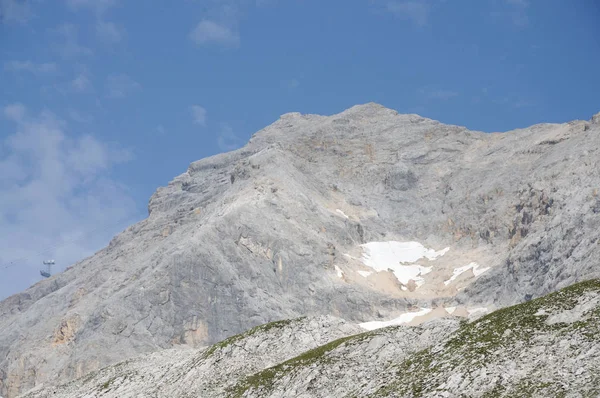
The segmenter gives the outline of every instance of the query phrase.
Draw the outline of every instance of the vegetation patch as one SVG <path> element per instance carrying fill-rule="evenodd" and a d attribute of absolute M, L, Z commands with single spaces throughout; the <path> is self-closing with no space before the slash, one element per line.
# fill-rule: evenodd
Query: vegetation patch
<path fill-rule="evenodd" d="M 116 377 L 111 377 L 111 378 L 107 380 L 107 381 L 100 385 L 100 386 L 99 390 L 102 391 L 107 390 L 110 388 L 111 384 L 113 384 L 116 379 Z"/>
<path fill-rule="evenodd" d="M 276 321 L 261 325 L 255 327 L 241 334 L 235 335 L 228 338 L 220 342 L 215 344 L 207 349 L 202 355 L 202 359 L 208 358 L 212 355 L 218 350 L 222 349 L 244 339 L 254 335 L 258 333 L 264 333 L 269 331 L 273 329 L 281 329 L 293 323 L 302 321 L 306 317 L 301 317 L 299 318 Z"/>
<path fill-rule="evenodd" d="M 341 338 L 315 348 L 282 363 L 247 377 L 240 382 L 229 391 L 231 397 L 242 397 L 245 392 L 251 389 L 265 393 L 272 390 L 276 381 L 288 374 L 296 372 L 301 368 L 305 368 L 318 363 L 332 363 L 336 360 L 327 354 L 344 344 L 358 344 L 377 335 L 384 334 L 391 329 L 399 328 L 399 326 L 390 326 L 390 327 L 379 329 Z"/>
<path fill-rule="evenodd" d="M 384 397 L 389 395 L 419 397 L 437 390 L 446 382 L 449 375 L 463 374 L 467 376 L 493 362 L 514 353 L 515 357 L 521 347 L 528 347 L 537 336 L 543 335 L 561 337 L 576 334 L 582 338 L 597 341 L 600 334 L 600 307 L 596 307 L 585 315 L 582 320 L 571 323 L 562 323 L 548 324 L 546 321 L 551 314 L 573 309 L 585 294 L 600 293 L 600 280 L 595 279 L 576 284 L 556 292 L 529 302 L 501 309 L 485 316 L 472 323 L 463 324 L 445 342 L 413 354 L 397 366 L 397 378 L 395 382 L 380 389 L 374 396 Z M 542 396 L 564 396 L 564 388 L 557 379 L 543 382 L 524 379 L 516 385 L 506 386 L 498 383 L 483 396 L 489 398 L 506 396 L 517 397 Z"/>

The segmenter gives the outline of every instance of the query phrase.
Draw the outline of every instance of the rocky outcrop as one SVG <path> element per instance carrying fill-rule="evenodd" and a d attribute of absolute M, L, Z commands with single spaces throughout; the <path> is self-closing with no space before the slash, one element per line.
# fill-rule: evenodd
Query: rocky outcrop
<path fill-rule="evenodd" d="M 451 318 L 434 320 L 417 327 L 397 326 L 351 335 L 357 327 L 332 318 L 303 319 L 264 325 L 205 350 L 167 351 L 142 357 L 111 367 L 63 386 L 31 392 L 22 398 L 131 397 L 261 397 L 453 397 L 458 396 L 481 397 L 559 396 L 564 397 L 598 396 L 600 389 L 598 369 L 600 365 L 600 280 L 590 280 L 529 302 L 497 311 L 470 323 Z M 312 348 L 298 355 L 299 349 Z"/>
<path fill-rule="evenodd" d="M 176 397 L 209 396 L 222 397 L 241 379 L 265 368 L 276 364 L 334 340 L 359 333 L 362 329 L 358 326 L 330 316 L 322 316 L 314 318 L 303 318 L 275 322 L 259 326 L 239 335 L 234 336 L 206 349 L 196 350 L 188 348 L 171 349 L 126 361 L 115 366 L 107 368 L 61 387 L 43 389 L 41 385 L 24 396 L 31 398 L 66 396 L 78 397 L 111 396 L 116 397 L 153 396 Z"/>
<path fill-rule="evenodd" d="M 488 311 L 542 295 L 581 279 L 597 275 L 600 258 L 600 212 L 596 211 L 600 186 L 600 124 L 579 120 L 564 124 L 543 124 L 505 133 L 486 134 L 412 115 L 403 115 L 376 104 L 364 104 L 331 116 L 288 114 L 254 135 L 246 147 L 192 163 L 186 172 L 155 192 L 148 204 L 148 218 L 122 232 L 98 253 L 0 303 L 0 395 L 11 398 L 38 385 L 72 380 L 104 366 L 142 354 L 175 347 L 201 348 L 266 322 L 303 316 L 334 315 L 354 323 L 395 320 L 414 310 L 456 308 L 463 315 Z M 369 255 L 372 261 L 365 261 L 367 243 L 397 242 Z M 426 254 L 444 252 L 432 259 Z"/>

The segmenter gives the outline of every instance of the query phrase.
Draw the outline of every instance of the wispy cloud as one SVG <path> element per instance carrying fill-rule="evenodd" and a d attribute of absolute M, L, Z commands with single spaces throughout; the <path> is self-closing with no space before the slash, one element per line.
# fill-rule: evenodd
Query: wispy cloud
<path fill-rule="evenodd" d="M 88 90 L 92 88 L 92 84 L 89 78 L 88 77 L 87 73 L 83 72 L 77 75 L 70 83 L 73 90 L 77 92 L 83 92 Z"/>
<path fill-rule="evenodd" d="M 121 74 L 117 75 L 111 75 L 107 77 L 106 82 L 106 94 L 108 98 L 123 98 L 133 93 L 134 93 L 142 88 L 141 84 L 137 82 L 127 75 L 125 74 Z"/>
<path fill-rule="evenodd" d="M 189 108 L 193 119 L 193 123 L 198 125 L 205 126 L 206 124 L 207 112 L 205 108 L 199 105 L 193 105 Z"/>
<path fill-rule="evenodd" d="M 409 20 L 418 26 L 424 26 L 428 23 L 430 14 L 431 7 L 430 4 L 423 0 L 413 0 L 411 1 L 389 1 L 386 6 L 388 11 L 401 18 Z"/>
<path fill-rule="evenodd" d="M 69 108 L 67 112 L 70 119 L 78 123 L 91 123 L 94 119 L 92 115 L 75 110 L 76 109 Z"/>
<path fill-rule="evenodd" d="M 222 123 L 218 134 L 217 141 L 218 147 L 223 151 L 231 151 L 240 148 L 243 144 L 242 139 L 237 135 L 235 133 L 233 129 L 230 125 L 226 123 Z"/>
<path fill-rule="evenodd" d="M 428 100 L 449 100 L 460 95 L 458 92 L 450 90 L 439 89 L 428 87 L 423 87 L 418 90 L 418 94 Z"/>
<path fill-rule="evenodd" d="M 525 108 L 532 107 L 536 105 L 535 102 L 527 100 L 522 99 L 518 99 L 514 104 L 514 107 L 517 108 Z"/>
<path fill-rule="evenodd" d="M 51 31 L 57 39 L 54 43 L 55 50 L 61 55 L 66 58 L 74 58 L 80 56 L 89 56 L 93 54 L 93 51 L 89 48 L 84 46 L 79 43 L 78 34 L 78 28 L 72 24 L 64 24 Z"/>
<path fill-rule="evenodd" d="M 25 23 L 33 16 L 29 1 L 17 0 L 0 0 L 0 23 Z"/>
<path fill-rule="evenodd" d="M 429 99 L 447 100 L 458 96 L 459 94 L 458 93 L 454 91 L 444 90 L 436 90 L 427 94 Z"/>
<path fill-rule="evenodd" d="M 529 1 L 525 0 L 504 0 L 501 6 L 501 9 L 494 10 L 491 14 L 493 18 L 499 18 L 504 21 L 505 20 L 510 22 L 514 26 L 518 28 L 524 28 L 528 26 L 529 22 L 528 14 L 527 13 L 529 5 Z"/>
<path fill-rule="evenodd" d="M 122 40 L 123 30 L 117 27 L 114 23 L 110 22 L 102 21 L 98 21 L 96 25 L 96 36 L 103 42 L 107 44 L 111 44 L 119 42 Z"/>
<path fill-rule="evenodd" d="M 110 176 L 110 170 L 114 165 L 128 161 L 133 157 L 129 151 L 100 141 L 92 135 L 73 135 L 68 133 L 68 124 L 53 114 L 46 111 L 32 115 L 22 104 L 12 104 L 3 109 L 4 116 L 14 123 L 14 133 L 9 134 L 0 144 L 0 237 L 0 264 L 9 263 L 16 258 L 20 258 L 13 268 L 4 271 L 6 277 L 0 278 L 0 296 L 15 292 L 28 286 L 14 286 L 15 281 L 28 281 L 39 278 L 37 267 L 45 258 L 55 258 L 60 269 L 92 254 L 107 243 L 114 234 L 139 217 L 134 201 L 126 188 Z"/>
<path fill-rule="evenodd" d="M 116 5 L 118 1 L 114 0 L 67 0 L 66 2 L 69 7 L 73 10 L 84 9 L 90 9 L 98 14 L 102 14 L 108 9 Z"/>
<path fill-rule="evenodd" d="M 21 72 L 27 72 L 31 73 L 35 75 L 40 75 L 51 74 L 57 72 L 58 68 L 55 63 L 45 63 L 37 64 L 30 61 L 11 61 L 4 63 L 4 69 L 8 71 Z"/>
<path fill-rule="evenodd" d="M 159 125 L 157 126 L 156 127 L 156 133 L 161 136 L 167 135 L 166 134 L 167 132 L 164 126 L 163 125 Z"/>
<path fill-rule="evenodd" d="M 201 20 L 190 33 L 190 39 L 198 45 L 205 45 L 210 43 L 214 43 L 226 46 L 238 46 L 240 43 L 240 38 L 238 33 L 228 26 L 209 20 Z"/>
<path fill-rule="evenodd" d="M 293 90 L 299 87 L 300 85 L 300 81 L 297 79 L 293 78 L 284 82 L 285 87 L 290 90 Z"/>
<path fill-rule="evenodd" d="M 124 28 L 118 26 L 114 23 L 109 21 L 105 21 L 104 18 L 107 10 L 117 5 L 118 1 L 116 0 L 65 0 L 69 8 L 74 11 L 83 10 L 90 10 L 95 13 L 97 20 L 95 28 L 96 37 L 105 44 L 112 44 L 120 42 L 123 38 Z"/>
<path fill-rule="evenodd" d="M 21 121 L 24 118 L 26 110 L 24 105 L 20 103 L 15 103 L 10 105 L 5 106 L 3 110 L 4 116 L 8 119 L 17 122 Z"/>
<path fill-rule="evenodd" d="M 525 0 L 505 0 L 507 4 L 508 4 L 521 7 L 528 7 L 529 5 L 529 1 Z"/>

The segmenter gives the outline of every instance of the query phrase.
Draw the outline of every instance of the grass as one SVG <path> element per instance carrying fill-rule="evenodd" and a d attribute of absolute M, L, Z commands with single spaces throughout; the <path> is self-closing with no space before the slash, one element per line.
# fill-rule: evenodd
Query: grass
<path fill-rule="evenodd" d="M 392 394 L 419 397 L 433 391 L 446 382 L 448 374 L 461 372 L 465 373 L 484 367 L 502 356 L 510 355 L 520 346 L 527 347 L 537 335 L 547 334 L 559 337 L 576 333 L 583 338 L 596 342 L 600 335 L 600 307 L 596 307 L 582 320 L 571 323 L 558 323 L 550 325 L 545 322 L 549 316 L 537 313 L 542 309 L 549 313 L 572 309 L 576 306 L 580 297 L 587 292 L 600 293 L 600 280 L 591 280 L 576 284 L 556 292 L 529 302 L 505 308 L 487 315 L 472 323 L 464 324 L 444 343 L 436 347 L 432 347 L 414 354 L 397 366 L 397 378 L 395 382 L 380 389 L 374 396 L 384 397 Z M 517 397 L 544 396 L 562 397 L 565 393 L 559 381 L 543 382 L 525 379 L 515 385 L 505 386 L 498 383 L 485 393 L 484 397 L 491 398 L 506 396 Z"/>
<path fill-rule="evenodd" d="M 245 392 L 249 390 L 259 391 L 264 394 L 266 392 L 271 390 L 278 379 L 288 374 L 297 372 L 302 368 L 306 368 L 318 363 L 332 363 L 337 360 L 327 354 L 346 343 L 351 344 L 358 344 L 365 340 L 377 335 L 381 334 L 390 329 L 396 328 L 399 326 L 392 326 L 390 327 L 349 336 L 338 339 L 308 351 L 300 355 L 275 366 L 271 367 L 247 377 L 234 386 L 229 392 L 231 397 L 235 398 L 242 397 Z"/>
<path fill-rule="evenodd" d="M 241 334 L 235 335 L 228 338 L 220 342 L 215 344 L 207 349 L 203 354 L 202 359 L 208 358 L 215 353 L 215 352 L 235 343 L 258 333 L 265 333 L 273 329 L 280 329 L 290 325 L 291 323 L 302 321 L 305 317 L 300 318 L 276 321 L 261 325 L 255 327 Z"/>

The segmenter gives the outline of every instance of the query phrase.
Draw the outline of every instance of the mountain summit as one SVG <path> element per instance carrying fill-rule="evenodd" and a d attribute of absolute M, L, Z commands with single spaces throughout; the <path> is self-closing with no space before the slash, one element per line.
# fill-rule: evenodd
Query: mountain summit
<path fill-rule="evenodd" d="M 541 124 L 504 133 L 477 132 L 414 115 L 401 114 L 371 102 L 331 116 L 287 114 L 254 135 L 245 147 L 192 163 L 186 172 L 155 192 L 148 203 L 148 218 L 120 233 L 100 252 L 0 303 L 0 395 L 11 398 L 34 387 L 72 380 L 105 366 L 144 353 L 181 346 L 202 347 L 267 322 L 304 316 L 333 315 L 361 325 L 366 330 L 397 324 L 418 324 L 448 315 L 474 317 L 501 307 L 529 300 L 589 277 L 600 276 L 600 125 L 597 118 L 560 124 Z"/>

